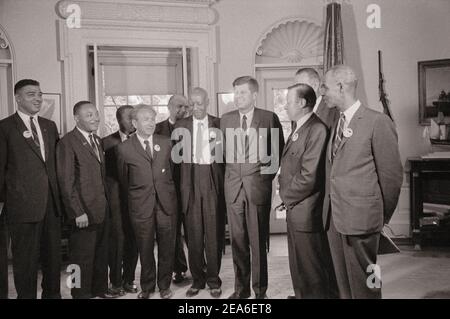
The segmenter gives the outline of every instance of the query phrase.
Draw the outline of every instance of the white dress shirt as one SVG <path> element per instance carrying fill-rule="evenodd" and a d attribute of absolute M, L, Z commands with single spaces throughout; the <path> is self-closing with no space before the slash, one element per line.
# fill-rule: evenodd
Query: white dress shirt
<path fill-rule="evenodd" d="M 137 133 L 136 134 L 136 135 L 140 143 L 144 150 L 146 149 L 145 141 L 149 141 L 149 145 L 151 152 L 153 158 L 153 136 L 152 134 L 149 138 L 145 139 L 142 137 Z"/>
<path fill-rule="evenodd" d="M 243 118 L 244 114 L 246 116 L 247 130 L 245 133 L 248 134 L 248 128 L 250 128 L 252 121 L 255 108 L 254 106 L 250 111 L 245 114 L 239 111 L 240 117 L 240 128 L 242 128 Z"/>
<path fill-rule="evenodd" d="M 311 116 L 312 116 L 313 112 L 310 112 L 305 115 L 302 116 L 297 122 L 296 130 L 295 130 L 294 134 L 308 121 Z"/>
<path fill-rule="evenodd" d="M 193 117 L 193 160 L 194 164 L 211 164 L 211 158 L 209 142 L 208 116 L 205 116 L 203 120 L 199 120 Z M 202 125 L 202 143 L 201 141 L 202 156 L 200 159 L 196 158 L 197 150 L 197 136 L 198 126 L 200 122 Z"/>
<path fill-rule="evenodd" d="M 127 134 L 126 134 L 119 130 L 119 134 L 121 139 L 121 142 L 123 142 L 128 139 Z"/>
<path fill-rule="evenodd" d="M 96 154 L 99 160 L 100 160 L 99 150 L 99 146 L 97 145 L 97 141 L 93 131 L 90 133 L 82 129 L 80 129 L 77 125 L 77 128 L 79 131 L 85 138 L 89 144 L 90 146 L 91 144 L 90 137 L 91 133 L 93 135 L 93 139 L 95 144 L 95 146 L 97 150 Z"/>
<path fill-rule="evenodd" d="M 343 112 L 345 116 L 344 131 L 348 128 L 348 126 L 352 119 L 354 115 L 357 111 L 361 105 L 361 103 L 358 99 L 354 104 L 345 111 Z"/>
<path fill-rule="evenodd" d="M 45 162 L 45 147 L 41 130 L 38 120 L 38 114 L 34 114 L 36 115 L 33 115 L 33 122 L 36 128 L 38 136 L 38 138 L 40 146 L 40 150 L 42 157 Z M 32 133 L 30 122 L 30 115 L 28 115 L 24 113 L 19 110 L 16 111 L 24 123 L 30 133 Z"/>

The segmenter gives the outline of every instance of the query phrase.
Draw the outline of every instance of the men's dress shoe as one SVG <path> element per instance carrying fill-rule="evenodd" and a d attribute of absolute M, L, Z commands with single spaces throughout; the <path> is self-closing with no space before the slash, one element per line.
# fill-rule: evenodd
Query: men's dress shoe
<path fill-rule="evenodd" d="M 152 292 L 148 291 L 142 291 L 138 294 L 137 298 L 140 299 L 149 299 L 152 294 Z"/>
<path fill-rule="evenodd" d="M 221 296 L 222 292 L 221 288 L 214 288 L 210 290 L 210 295 L 214 298 L 219 298 Z"/>
<path fill-rule="evenodd" d="M 101 294 L 96 295 L 96 297 L 104 299 L 113 299 L 119 297 L 119 295 L 114 294 L 110 294 L 108 291 L 107 293 Z"/>
<path fill-rule="evenodd" d="M 230 299 L 246 299 L 250 297 L 250 294 L 246 295 L 248 294 L 242 294 L 235 292 L 234 292 L 227 298 Z"/>
<path fill-rule="evenodd" d="M 115 295 L 117 295 L 119 297 L 124 296 L 126 293 L 122 287 L 116 287 L 112 286 L 114 287 L 108 288 L 108 294 Z"/>
<path fill-rule="evenodd" d="M 179 284 L 183 282 L 186 278 L 184 273 L 182 272 L 177 272 L 179 273 L 175 273 L 173 280 L 173 281 L 175 284 Z"/>
<path fill-rule="evenodd" d="M 197 295 L 199 293 L 200 289 L 191 287 L 187 290 L 186 295 L 186 297 L 193 297 Z"/>
<path fill-rule="evenodd" d="M 124 288 L 125 292 L 132 293 L 137 293 L 138 291 L 138 290 L 137 286 L 133 283 L 124 283 L 123 286 L 123 290 Z"/>
<path fill-rule="evenodd" d="M 286 298 L 289 299 L 295 299 L 297 298 L 293 295 L 290 295 Z"/>
<path fill-rule="evenodd" d="M 169 299 L 171 298 L 173 294 L 171 290 L 169 289 L 165 289 L 160 291 L 160 295 L 162 299 Z"/>
<path fill-rule="evenodd" d="M 259 294 L 255 296 L 255 299 L 268 299 L 267 295 L 265 294 Z"/>

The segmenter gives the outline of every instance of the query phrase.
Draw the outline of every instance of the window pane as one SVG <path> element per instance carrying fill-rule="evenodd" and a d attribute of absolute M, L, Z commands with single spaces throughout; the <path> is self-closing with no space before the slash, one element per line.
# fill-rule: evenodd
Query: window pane
<path fill-rule="evenodd" d="M 127 101 L 127 96 L 111 96 L 112 100 L 113 100 L 113 104 L 111 105 L 119 106 L 123 105 L 128 104 Z"/>
<path fill-rule="evenodd" d="M 289 121 L 289 119 L 287 113 L 284 108 L 287 102 L 287 94 L 288 90 L 283 88 L 279 89 L 273 89 L 274 105 L 274 111 L 279 117 L 280 121 Z"/>
<path fill-rule="evenodd" d="M 156 105 L 160 105 L 165 106 L 163 105 L 167 106 L 169 100 L 172 95 L 152 95 L 152 103 L 150 104 Z"/>
<path fill-rule="evenodd" d="M 153 106 L 155 110 L 156 112 L 157 110 L 156 122 L 158 123 L 165 120 L 169 117 L 169 113 L 168 108 L 167 106 Z"/>
<path fill-rule="evenodd" d="M 115 107 L 105 106 L 104 108 L 105 122 L 105 131 L 106 135 L 112 134 L 112 133 L 116 132 L 119 128 L 119 126 L 116 119 L 116 112 L 117 108 Z"/>

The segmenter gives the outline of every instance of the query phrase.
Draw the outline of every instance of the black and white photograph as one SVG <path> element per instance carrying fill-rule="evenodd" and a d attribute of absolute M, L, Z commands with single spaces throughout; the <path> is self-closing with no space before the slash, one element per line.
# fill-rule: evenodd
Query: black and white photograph
<path fill-rule="evenodd" d="M 450 0 L 0 0 L 0 299 L 148 299 L 171 317 L 274 316 L 304 300 L 373 299 L 450 299 Z"/>

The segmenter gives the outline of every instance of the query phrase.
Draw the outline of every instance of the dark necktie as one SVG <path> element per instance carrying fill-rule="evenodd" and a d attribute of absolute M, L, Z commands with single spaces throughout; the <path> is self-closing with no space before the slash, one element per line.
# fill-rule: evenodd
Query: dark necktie
<path fill-rule="evenodd" d="M 195 153 L 197 164 L 199 164 L 201 163 L 202 155 L 202 148 L 203 142 L 202 144 L 203 134 L 203 123 L 199 122 L 197 125 L 196 144 L 196 151 Z"/>
<path fill-rule="evenodd" d="M 40 144 L 36 127 L 33 121 L 33 117 L 30 117 L 30 126 L 32 134 L 32 137 L 34 142 L 36 146 L 40 149 Z"/>
<path fill-rule="evenodd" d="M 243 115 L 242 120 L 242 128 L 244 135 L 244 152 L 246 161 L 247 161 L 249 154 L 248 155 L 249 149 L 249 137 L 247 133 L 248 126 L 247 125 L 247 119 L 246 115 Z"/>
<path fill-rule="evenodd" d="M 242 122 L 242 129 L 244 132 L 245 134 L 247 130 L 247 119 L 246 115 L 243 115 Z"/>
<path fill-rule="evenodd" d="M 334 141 L 332 153 L 332 156 L 333 160 L 336 155 L 336 153 L 341 143 L 343 135 L 345 121 L 345 117 L 344 113 L 341 113 L 340 116 L 336 130 L 335 140 Z"/>
<path fill-rule="evenodd" d="M 297 127 L 297 121 L 292 121 L 291 125 L 292 131 L 291 129 L 291 134 L 289 135 L 287 143 L 288 141 L 288 144 L 291 140 L 293 135 L 294 134 Z"/>
<path fill-rule="evenodd" d="M 99 152 L 97 146 L 96 142 L 95 142 L 93 134 L 91 134 L 93 133 L 89 134 L 90 141 L 90 145 L 96 155 L 99 160 L 100 160 Z"/>
<path fill-rule="evenodd" d="M 148 154 L 151 159 L 152 159 L 152 152 L 149 140 L 145 140 L 144 142 L 145 146 L 145 150 L 147 154 Z"/>

